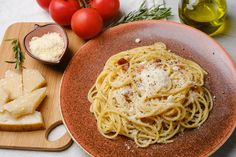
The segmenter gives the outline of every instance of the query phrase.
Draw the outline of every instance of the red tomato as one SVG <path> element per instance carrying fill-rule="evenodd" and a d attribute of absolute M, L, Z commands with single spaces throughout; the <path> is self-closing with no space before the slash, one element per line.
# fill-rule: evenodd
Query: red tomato
<path fill-rule="evenodd" d="M 40 6 L 42 8 L 48 11 L 49 5 L 51 1 L 52 0 L 37 0 L 37 2 Z"/>
<path fill-rule="evenodd" d="M 80 7 L 79 3 L 75 0 L 52 0 L 49 6 L 49 12 L 54 21 L 61 25 L 66 26 L 66 25 L 70 25 L 72 16 Z"/>
<path fill-rule="evenodd" d="M 103 23 L 102 17 L 100 15 L 95 9 L 89 8 L 83 8 L 74 13 L 73 17 L 72 15 L 71 26 L 73 31 L 79 36 L 84 39 L 89 39 L 94 37 L 100 33 L 102 31 Z"/>
<path fill-rule="evenodd" d="M 113 18 L 118 15 L 119 11 L 119 9 L 120 5 L 119 0 L 93 0 L 91 3 L 91 7 L 96 9 L 100 14 L 104 20 L 108 20 Z"/>

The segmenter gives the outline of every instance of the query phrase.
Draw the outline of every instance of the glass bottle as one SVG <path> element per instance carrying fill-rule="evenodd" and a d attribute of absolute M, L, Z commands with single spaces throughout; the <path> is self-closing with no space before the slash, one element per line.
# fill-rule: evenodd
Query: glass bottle
<path fill-rule="evenodd" d="M 227 10 L 226 0 L 180 0 L 179 3 L 179 15 L 181 22 L 182 22 L 189 25 L 201 30 L 206 33 L 210 35 L 213 35 L 218 34 L 224 30 L 225 22 L 225 18 Z"/>

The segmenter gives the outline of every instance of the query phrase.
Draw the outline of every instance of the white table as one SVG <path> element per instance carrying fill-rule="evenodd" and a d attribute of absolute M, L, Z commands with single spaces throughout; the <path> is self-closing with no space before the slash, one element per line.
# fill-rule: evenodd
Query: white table
<path fill-rule="evenodd" d="M 13 23 L 18 22 L 53 22 L 48 13 L 44 11 L 37 5 L 35 0 L 0 0 L 0 42 L 2 39 L 5 31 L 7 27 Z M 60 152 L 50 152 L 30 151 L 14 150 L 4 149 L 0 149 L 0 156 L 3 157 L 22 157 L 20 156 L 29 157 L 62 157 L 66 156 L 73 157 L 85 157 L 89 156 L 79 147 L 74 142 L 71 147 L 64 151 Z M 219 41 L 227 50 L 231 55 L 236 62 L 236 45 L 235 47 L 236 40 L 236 13 L 234 9 L 236 6 L 236 0 L 227 0 L 228 4 L 228 17 L 230 21 L 228 24 L 229 27 L 227 31 L 219 36 L 214 38 Z M 213 156 L 216 157 L 236 157 L 236 132 L 235 130 L 229 139 Z M 121 0 L 121 9 L 126 12 L 137 8 L 142 1 L 143 0 Z M 173 15 L 175 15 L 168 20 L 170 20 L 179 22 L 178 13 L 177 14 L 178 8 L 178 0 L 165 0 L 167 5 L 168 6 L 172 7 Z M 52 137 L 58 136 L 60 134 L 64 131 L 63 127 L 59 128 L 57 133 L 53 134 Z M 159 0 L 160 2 L 163 0 Z"/>

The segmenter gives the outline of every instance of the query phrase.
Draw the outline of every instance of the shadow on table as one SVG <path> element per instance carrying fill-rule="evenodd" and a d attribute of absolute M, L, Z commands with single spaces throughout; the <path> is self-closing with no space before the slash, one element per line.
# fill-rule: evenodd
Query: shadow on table
<path fill-rule="evenodd" d="M 225 143 L 224 145 L 219 148 L 220 149 L 216 151 L 211 157 L 229 157 L 229 156 L 233 157 L 233 152 L 236 153 L 236 131 L 233 132 L 233 133 Z"/>

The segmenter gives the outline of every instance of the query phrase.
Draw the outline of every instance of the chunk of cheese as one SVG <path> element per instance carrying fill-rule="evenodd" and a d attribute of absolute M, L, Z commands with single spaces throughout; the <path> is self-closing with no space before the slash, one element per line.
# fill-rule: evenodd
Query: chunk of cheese
<path fill-rule="evenodd" d="M 9 70 L 5 72 L 5 79 L 1 79 L 0 82 L 0 87 L 4 89 L 9 92 L 9 96 L 11 100 L 13 100 L 17 98 L 22 95 L 22 75 L 10 70 Z"/>
<path fill-rule="evenodd" d="M 24 115 L 30 114 L 35 112 L 36 109 L 40 104 L 46 96 L 46 87 L 35 90 L 31 93 L 26 94 L 4 105 L 3 109 L 9 112 L 10 112 L 10 114 L 16 118 L 20 117 Z"/>
<path fill-rule="evenodd" d="M 46 83 L 45 79 L 44 78 L 38 70 L 32 69 L 23 69 L 23 83 L 24 89 L 23 87 L 24 93 L 28 93 L 45 85 Z"/>
<path fill-rule="evenodd" d="M 43 119 L 41 113 L 37 111 L 32 114 L 26 115 L 16 119 L 12 115 L 5 111 L 1 113 L 0 114 L 0 130 L 9 131 L 29 131 L 43 129 L 44 127 Z"/>
<path fill-rule="evenodd" d="M 9 96 L 8 92 L 1 88 L 0 89 L 0 112 L 4 111 L 3 110 L 3 105 L 9 100 Z"/>

